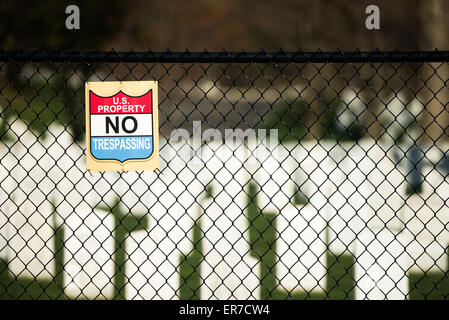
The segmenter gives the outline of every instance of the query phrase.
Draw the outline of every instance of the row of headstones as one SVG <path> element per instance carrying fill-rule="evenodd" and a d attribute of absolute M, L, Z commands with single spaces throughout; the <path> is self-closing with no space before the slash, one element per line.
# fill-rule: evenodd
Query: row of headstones
<path fill-rule="evenodd" d="M 204 261 L 201 268 L 202 285 L 200 289 L 201 298 L 258 298 L 260 260 L 251 256 L 248 235 L 248 218 L 244 211 L 248 207 L 247 186 L 251 180 L 259 186 L 258 205 L 262 211 L 276 213 L 277 237 L 277 279 L 282 290 L 323 291 L 326 271 L 325 253 L 328 248 L 335 253 L 349 251 L 355 256 L 355 298 L 360 299 L 406 298 L 408 291 L 407 271 L 447 270 L 444 251 L 449 239 L 445 224 L 449 214 L 445 201 L 449 188 L 443 174 L 431 166 L 424 167 L 422 173 L 425 177 L 420 194 L 406 196 L 408 164 L 394 161 L 395 146 L 365 139 L 356 143 L 338 143 L 329 141 L 305 142 L 300 145 L 279 145 L 275 151 L 264 145 L 258 145 L 258 159 L 244 163 L 238 152 L 245 153 L 245 147 L 233 152 L 221 142 L 212 142 L 201 147 L 201 158 L 187 162 L 178 156 L 193 147 L 190 143 L 161 140 L 161 173 L 85 173 L 84 147 L 73 142 L 69 132 L 62 127 L 52 126 L 45 140 L 38 140 L 24 124 L 17 121 L 10 125 L 19 138 L 16 142 L 9 142 L 1 147 L 0 236 L 1 258 L 9 261 L 10 272 L 19 277 L 52 278 L 54 271 L 53 227 L 50 222 L 54 204 L 58 215 L 57 224 L 65 226 L 65 293 L 72 296 L 109 296 L 113 291 L 111 279 L 114 272 L 113 251 L 114 217 L 97 206 L 110 206 L 117 197 L 121 197 L 122 207 L 133 213 L 150 214 L 149 229 L 130 233 L 127 237 L 126 298 L 176 299 L 180 280 L 177 268 L 180 256 L 192 251 L 191 228 L 201 213 Z M 436 146 L 430 146 L 424 156 L 437 163 L 444 154 Z M 301 192 L 308 201 L 299 205 L 291 201 L 295 192 Z M 200 200 L 206 185 L 211 185 L 215 197 Z"/>

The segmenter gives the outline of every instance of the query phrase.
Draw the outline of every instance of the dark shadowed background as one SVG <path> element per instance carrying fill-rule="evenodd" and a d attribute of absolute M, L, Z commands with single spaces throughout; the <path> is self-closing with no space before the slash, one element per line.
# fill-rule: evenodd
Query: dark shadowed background
<path fill-rule="evenodd" d="M 85 49 L 148 50 L 164 50 L 168 48 L 172 50 L 220 50 L 224 48 L 228 50 L 260 50 L 276 50 L 280 48 L 287 50 L 316 50 L 353 49 L 370 50 L 375 48 L 408 50 L 417 49 L 448 49 L 448 39 L 446 31 L 449 20 L 449 2 L 445 0 L 357 1 L 340 0 L 328 1 L 322 0 L 246 1 L 230 0 L 226 1 L 204 0 L 191 2 L 178 0 L 127 1 L 66 1 L 52 0 L 41 2 L 19 0 L 15 1 L 7 0 L 0 3 L 0 47 L 7 49 L 34 49 L 38 48 Z M 70 4 L 78 5 L 81 13 L 81 30 L 67 30 L 65 26 L 65 7 Z M 365 8 L 371 4 L 379 5 L 381 15 L 381 30 L 370 30 L 365 29 Z"/>

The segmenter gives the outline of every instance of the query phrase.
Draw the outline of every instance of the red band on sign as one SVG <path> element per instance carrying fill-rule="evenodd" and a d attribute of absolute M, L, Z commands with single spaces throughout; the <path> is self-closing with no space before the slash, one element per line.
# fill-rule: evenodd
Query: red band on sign
<path fill-rule="evenodd" d="M 104 97 L 98 96 L 90 90 L 90 110 L 91 114 L 111 114 L 134 113 L 152 113 L 152 89 L 149 92 L 141 96 L 137 97 L 129 96 L 120 91 L 116 95 L 109 97 Z"/>

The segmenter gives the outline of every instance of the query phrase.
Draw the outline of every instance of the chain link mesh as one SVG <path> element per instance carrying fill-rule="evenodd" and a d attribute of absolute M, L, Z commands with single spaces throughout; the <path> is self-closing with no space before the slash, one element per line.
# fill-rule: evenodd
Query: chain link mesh
<path fill-rule="evenodd" d="M 200 53 L 0 52 L 0 183 L 0 299 L 445 299 L 449 296 L 448 253 L 449 234 L 448 76 L 447 52 L 265 53 Z M 85 163 L 84 82 L 89 81 L 159 80 L 160 172 L 86 172 Z"/>

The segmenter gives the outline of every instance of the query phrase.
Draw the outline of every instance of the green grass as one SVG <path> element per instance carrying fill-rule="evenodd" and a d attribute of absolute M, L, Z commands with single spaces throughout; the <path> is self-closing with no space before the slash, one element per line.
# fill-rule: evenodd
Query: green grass
<path fill-rule="evenodd" d="M 354 289 L 356 285 L 355 280 L 355 271 L 354 273 L 355 258 L 352 254 L 346 253 L 336 255 L 327 250 L 326 259 L 327 270 L 326 281 L 326 294 L 329 299 L 338 300 L 353 300 L 355 297 Z"/>
<path fill-rule="evenodd" d="M 441 271 L 440 272 L 436 271 L 420 272 L 411 272 L 408 274 L 409 278 L 409 286 L 410 290 L 409 297 L 410 300 L 421 300 L 425 299 L 438 300 L 444 300 L 449 299 L 449 269 L 445 272 Z M 449 247 L 446 250 L 446 256 L 447 262 L 449 267 Z"/>
<path fill-rule="evenodd" d="M 409 278 L 409 285 L 410 289 L 409 298 L 411 300 L 421 300 L 425 299 L 438 300 L 445 300 L 449 298 L 449 280 L 448 273 L 438 272 L 434 272 L 418 273 L 412 272 L 408 274 Z"/>
<path fill-rule="evenodd" d="M 45 300 L 64 299 L 68 298 L 64 294 L 61 286 L 56 281 L 46 280 L 36 280 L 32 278 L 18 278 L 13 276 L 9 271 L 7 262 L 0 258 L 0 300 L 25 300 L 36 299 Z"/>
<path fill-rule="evenodd" d="M 266 213 L 259 209 L 257 202 L 257 186 L 252 182 L 248 186 L 248 204 L 246 212 L 248 220 L 248 228 L 250 247 L 250 255 L 260 261 L 260 284 L 258 293 L 261 299 L 291 299 L 295 300 L 354 299 L 354 289 L 356 285 L 354 278 L 354 268 L 355 260 L 353 255 L 347 253 L 336 255 L 326 250 L 326 272 L 323 291 L 308 291 L 302 290 L 288 291 L 280 287 L 276 278 L 276 270 L 278 258 L 276 252 L 277 226 L 275 213 Z M 54 240 L 56 273 L 53 281 L 14 276 L 9 270 L 7 261 L 0 259 L 0 299 L 68 299 L 63 291 L 64 241 L 64 227 L 56 225 L 56 217 L 54 212 L 52 221 L 55 234 Z M 138 230 L 146 230 L 149 224 L 147 214 L 132 215 L 122 210 L 117 198 L 112 208 L 106 207 L 101 208 L 114 215 L 115 227 L 114 233 L 115 249 L 113 258 L 116 268 L 113 282 L 116 289 L 113 298 L 122 300 L 125 296 L 126 238 L 129 233 Z M 202 242 L 203 235 L 200 218 L 195 221 L 192 230 L 192 249 L 189 254 L 180 256 L 178 269 L 180 276 L 179 295 L 182 300 L 200 299 L 200 288 L 203 282 L 201 275 L 201 264 L 204 260 Z M 449 299 L 449 277 L 447 272 L 408 273 L 410 292 L 408 298 L 412 300 L 423 299 Z M 209 186 L 206 190 L 206 197 L 213 198 L 212 191 Z"/>

